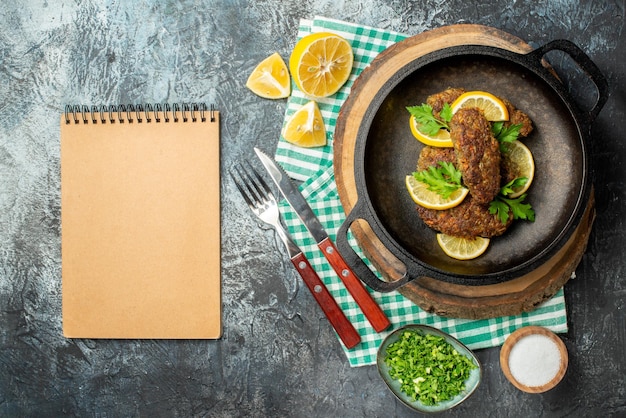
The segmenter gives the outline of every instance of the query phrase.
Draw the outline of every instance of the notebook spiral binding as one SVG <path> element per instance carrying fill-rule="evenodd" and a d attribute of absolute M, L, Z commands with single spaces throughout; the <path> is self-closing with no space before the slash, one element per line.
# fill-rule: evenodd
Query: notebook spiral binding
<path fill-rule="evenodd" d="M 148 104 L 110 105 L 93 106 L 65 105 L 65 123 L 69 125 L 72 121 L 76 124 L 80 123 L 87 124 L 90 122 L 97 125 L 99 119 L 101 124 L 110 123 L 133 123 L 133 121 L 150 123 L 154 120 L 157 123 L 169 123 L 170 121 L 177 122 L 182 119 L 182 122 L 196 122 L 199 118 L 201 122 L 215 122 L 215 107 L 212 103 L 209 108 L 205 103 L 180 103 Z"/>

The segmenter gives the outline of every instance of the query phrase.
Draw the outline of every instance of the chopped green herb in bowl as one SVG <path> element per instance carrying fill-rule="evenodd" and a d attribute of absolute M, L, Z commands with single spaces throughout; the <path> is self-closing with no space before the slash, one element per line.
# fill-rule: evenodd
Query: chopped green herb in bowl
<path fill-rule="evenodd" d="M 480 383 L 481 371 L 479 363 L 473 353 L 459 341 L 437 329 L 422 325 L 408 325 L 393 332 L 383 341 L 378 354 L 378 367 L 382 377 L 394 394 L 408 406 L 422 412 L 438 412 L 452 408 L 470 396 Z"/>

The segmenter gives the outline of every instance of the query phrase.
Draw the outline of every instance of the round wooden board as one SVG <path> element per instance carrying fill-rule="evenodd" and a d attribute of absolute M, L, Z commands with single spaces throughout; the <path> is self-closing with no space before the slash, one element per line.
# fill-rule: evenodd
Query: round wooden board
<path fill-rule="evenodd" d="M 518 314 L 532 310 L 540 303 L 550 298 L 569 280 L 584 253 L 595 216 L 593 193 L 578 227 L 561 250 L 539 268 L 528 274 L 500 284 L 480 286 L 466 286 L 447 283 L 427 277 L 416 278 L 398 290 L 424 310 L 443 316 L 476 319 Z M 520 53 L 530 52 L 532 48 L 519 38 L 497 29 L 480 25 L 461 24 L 438 28 L 407 39 L 386 49 L 364 70 L 354 84 L 349 97 L 341 109 L 334 134 L 334 171 L 339 195 L 345 212 L 349 213 L 354 207 L 358 199 L 355 177 L 354 153 L 359 125 L 370 103 L 385 82 L 401 68 L 411 61 L 428 53 L 447 47 L 466 45 L 492 46 Z M 366 222 L 357 220 L 350 229 L 367 257 L 387 281 L 399 280 L 403 275 L 405 268 L 380 242 Z"/>

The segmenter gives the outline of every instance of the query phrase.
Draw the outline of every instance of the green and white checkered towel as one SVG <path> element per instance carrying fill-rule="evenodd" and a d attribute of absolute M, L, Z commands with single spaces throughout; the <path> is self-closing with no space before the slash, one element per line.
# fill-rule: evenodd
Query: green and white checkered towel
<path fill-rule="evenodd" d="M 441 317 L 424 311 L 399 292 L 381 293 L 368 289 L 392 322 L 391 328 L 379 334 L 374 330 L 322 254 L 303 224 L 284 200 L 280 205 L 286 226 L 348 318 L 361 336 L 362 342 L 351 350 L 343 347 L 351 366 L 374 365 L 378 348 L 386 335 L 391 331 L 407 324 L 417 323 L 433 326 L 458 338 L 471 349 L 479 349 L 501 345 L 509 334 L 518 328 L 529 325 L 543 326 L 555 332 L 567 332 L 567 318 L 563 289 L 532 312 L 519 315 L 480 320 L 473 320 Z M 304 181 L 299 187 L 333 241 L 345 217 L 337 192 L 332 163 L 332 136 L 339 110 L 349 93 L 354 80 L 376 55 L 392 44 L 407 37 L 401 34 L 326 18 L 316 17 L 312 20 L 301 20 L 299 28 L 298 39 L 309 33 L 327 31 L 339 34 L 351 43 L 355 57 L 353 71 L 346 85 L 335 95 L 318 101 L 326 126 L 329 144 L 324 147 L 309 149 L 295 147 L 280 138 L 275 157 L 292 178 Z M 288 101 L 285 120 L 309 100 L 294 85 L 292 94 Z M 349 234 L 349 241 L 358 254 L 367 262 L 355 239 Z"/>

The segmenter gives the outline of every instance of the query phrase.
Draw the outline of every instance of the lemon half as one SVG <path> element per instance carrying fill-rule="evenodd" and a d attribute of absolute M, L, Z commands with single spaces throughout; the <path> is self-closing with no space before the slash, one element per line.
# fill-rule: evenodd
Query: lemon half
<path fill-rule="evenodd" d="M 327 97 L 337 92 L 347 81 L 351 72 L 354 58 L 352 49 L 348 41 L 336 34 L 324 32 L 310 34 L 299 40 L 296 44 L 289 60 L 289 69 L 296 85 L 303 93 L 313 98 Z"/>

